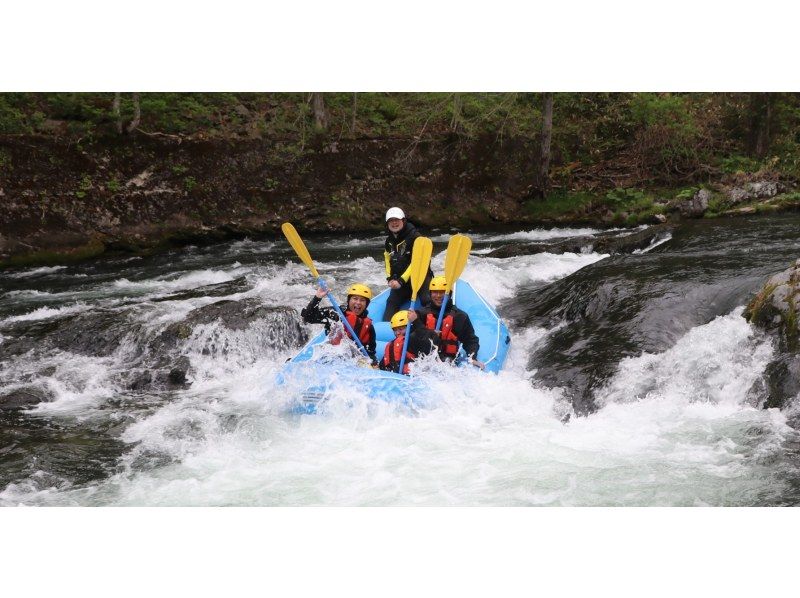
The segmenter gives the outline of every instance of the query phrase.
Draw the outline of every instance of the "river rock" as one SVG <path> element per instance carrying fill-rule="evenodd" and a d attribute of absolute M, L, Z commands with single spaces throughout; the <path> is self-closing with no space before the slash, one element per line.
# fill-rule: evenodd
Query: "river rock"
<path fill-rule="evenodd" d="M 800 306 L 800 258 L 790 268 L 771 277 L 762 289 L 748 305 L 743 314 L 748 321 L 768 331 L 777 331 L 784 350 L 797 351 L 800 334 L 797 311 Z"/>
<path fill-rule="evenodd" d="M 31 406 L 44 402 L 52 400 L 51 396 L 45 391 L 35 387 L 29 386 L 16 389 L 4 395 L 0 396 L 0 411 L 7 410 L 13 410 Z"/>
<path fill-rule="evenodd" d="M 768 407 L 782 407 L 800 397 L 800 326 L 798 322 L 798 308 L 800 308 L 800 258 L 790 268 L 771 277 L 757 295 L 748 304 L 743 315 L 749 322 L 777 337 L 777 354 L 765 371 L 766 400 L 764 404 Z"/>
<path fill-rule="evenodd" d="M 696 218 L 702 217 L 708 208 L 708 203 L 712 193 L 706 189 L 700 189 L 695 193 L 693 197 L 682 202 L 678 206 L 681 215 L 685 217 Z"/>
<path fill-rule="evenodd" d="M 761 180 L 763 181 L 750 182 L 741 187 L 733 187 L 728 192 L 728 199 L 730 203 L 735 204 L 756 199 L 773 197 L 779 193 L 780 189 L 780 184 L 775 181 L 771 181 Z"/>
<path fill-rule="evenodd" d="M 167 380 L 170 385 L 175 386 L 185 386 L 187 383 L 187 375 L 190 365 L 190 360 L 185 356 L 181 356 L 174 365 L 167 375 Z"/>

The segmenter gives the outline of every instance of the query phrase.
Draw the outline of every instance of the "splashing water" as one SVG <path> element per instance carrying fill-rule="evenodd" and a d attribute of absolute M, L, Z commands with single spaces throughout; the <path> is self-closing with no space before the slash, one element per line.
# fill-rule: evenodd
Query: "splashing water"
<path fill-rule="evenodd" d="M 275 375 L 296 350 L 258 322 L 236 331 L 213 322 L 194 327 L 177 352 L 190 360 L 189 388 L 131 391 L 118 381 L 136 354 L 170 324 L 179 323 L 191 310 L 224 299 L 258 299 L 268 306 L 301 308 L 314 292 L 306 271 L 277 244 L 246 241 L 206 251 L 208 264 L 195 255 L 190 272 L 178 258 L 165 275 L 163 262 L 139 273 L 134 283 L 122 268 L 110 282 L 80 281 L 47 306 L 21 305 L 7 319 L 36 314 L 43 317 L 68 317 L 69 304 L 90 285 L 97 297 L 82 299 L 81 309 L 107 301 L 142 326 L 109 355 L 79 355 L 61 350 L 8 358 L 0 370 L 3 392 L 34 383 L 51 397 L 24 415 L 34 425 L 93 425 L 123 445 L 102 474 L 82 483 L 70 468 L 30 466 L 6 477 L 0 492 L 1 505 L 724 505 L 790 504 L 796 500 L 796 469 L 785 456 L 787 443 L 798 442 L 781 411 L 759 409 L 747 393 L 773 355 L 772 343 L 755 332 L 736 311 L 690 330 L 667 352 L 622 359 L 615 375 L 597 392 L 598 412 L 588 417 L 575 417 L 561 389 L 541 386 L 527 360 L 554 330 L 531 326 L 515 331 L 506 368 L 497 376 L 423 360 L 414 370 L 436 400 L 430 408 L 414 410 L 369 399 L 356 389 L 334 391 L 320 415 L 287 415 L 287 409 L 296 398 L 292 388 L 275 384 Z M 521 286 L 552 282 L 606 257 L 598 254 L 539 254 L 501 260 L 473 254 L 463 276 L 491 303 L 512 300 Z M 358 279 L 379 290 L 386 284 L 377 252 L 349 242 L 353 255 L 344 262 L 324 254 L 317 266 L 335 291 Z M 153 301 L 198 285 L 229 283 L 242 276 L 248 287 L 225 294 Z M 433 269 L 442 270 L 444 247 L 434 254 Z M 516 237 L 495 235 L 483 240 L 494 243 Z"/>

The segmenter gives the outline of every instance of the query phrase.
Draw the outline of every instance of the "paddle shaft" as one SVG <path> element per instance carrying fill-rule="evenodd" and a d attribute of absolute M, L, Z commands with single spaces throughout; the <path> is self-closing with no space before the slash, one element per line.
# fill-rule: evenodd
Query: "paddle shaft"
<path fill-rule="evenodd" d="M 361 351 L 367 358 L 371 359 L 369 354 L 345 316 L 332 294 L 328 289 L 324 281 L 318 277 L 317 282 L 322 289 L 326 291 L 326 296 L 335 310 L 340 320 L 345 327 L 356 344 Z"/>
<path fill-rule="evenodd" d="M 472 244 L 471 239 L 464 235 L 459 234 L 452 236 L 448 245 L 445 266 L 445 277 L 449 286 L 450 291 L 444 294 L 434 331 L 441 333 L 441 327 L 449 297 L 455 290 L 457 281 L 463 271 L 467 261 Z"/>
<path fill-rule="evenodd" d="M 398 373 L 403 374 L 403 369 L 405 364 L 406 358 L 406 354 L 409 342 L 410 333 L 412 322 L 409 320 L 406 326 L 406 328 L 402 352 L 399 367 Z M 414 297 L 412 302 L 411 309 L 417 309 L 417 304 L 416 297 Z"/>
<path fill-rule="evenodd" d="M 429 238 L 419 237 L 415 241 L 412 250 L 411 273 L 411 284 L 412 288 L 411 303 L 411 309 L 417 309 L 417 298 L 418 292 L 422 285 L 430 268 L 430 261 L 432 250 L 432 243 Z M 400 360 L 398 373 L 402 374 L 406 359 L 406 354 L 408 346 L 411 327 L 411 320 L 408 320 L 406 327 L 403 348 Z"/>
<path fill-rule="evenodd" d="M 290 244 L 300 259 L 310 270 L 312 275 L 316 280 L 320 287 L 326 292 L 326 296 L 353 340 L 361 351 L 367 358 L 371 359 L 366 349 L 360 340 L 342 312 L 337 301 L 327 287 L 324 281 L 320 277 L 307 248 L 294 227 L 291 223 L 285 222 L 281 227 L 282 231 Z"/>
<path fill-rule="evenodd" d="M 449 293 L 445 293 L 442 300 L 442 304 L 440 308 L 435 328 L 436 333 L 441 333 L 441 327 L 449 297 Z"/>

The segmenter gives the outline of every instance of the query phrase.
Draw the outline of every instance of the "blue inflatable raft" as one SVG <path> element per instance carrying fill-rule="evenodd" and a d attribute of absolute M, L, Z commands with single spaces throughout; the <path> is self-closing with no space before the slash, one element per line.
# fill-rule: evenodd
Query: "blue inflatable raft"
<path fill-rule="evenodd" d="M 299 403 L 293 411 L 301 413 L 315 413 L 318 407 L 330 394 L 338 390 L 351 391 L 356 388 L 371 398 L 416 407 L 425 406 L 426 386 L 423 379 L 413 373 L 409 376 L 372 369 L 365 359 L 359 360 L 336 354 L 323 331 L 308 342 L 295 357 L 285 364 L 278 376 L 278 384 L 291 384 L 297 388 L 300 396 Z M 485 363 L 485 373 L 497 373 L 503 368 L 510 345 L 510 337 L 507 326 L 492 307 L 466 281 L 458 280 L 453 295 L 453 304 L 468 313 L 480 342 L 478 359 Z M 377 342 L 376 353 L 379 360 L 383 356 L 386 344 L 395 338 L 389 322 L 374 319 L 382 316 L 389 293 L 388 289 L 370 301 L 369 314 L 374 320 Z"/>

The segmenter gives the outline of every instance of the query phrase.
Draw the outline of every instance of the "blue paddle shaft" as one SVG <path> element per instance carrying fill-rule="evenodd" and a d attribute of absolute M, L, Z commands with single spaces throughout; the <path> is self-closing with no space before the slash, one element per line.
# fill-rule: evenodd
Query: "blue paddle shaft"
<path fill-rule="evenodd" d="M 346 328 L 350 334 L 351 337 L 359 348 L 367 358 L 371 359 L 366 349 L 360 340 L 342 312 L 337 302 L 330 291 L 328 289 L 324 281 L 319 277 L 317 281 L 319 285 L 325 292 L 328 299 L 338 315 L 342 323 Z"/>
<path fill-rule="evenodd" d="M 441 332 L 441 327 L 446 307 L 448 300 L 449 294 L 445 293 L 443 297 L 442 305 L 441 305 L 438 317 L 436 324 L 435 330 L 437 333 Z"/>
<path fill-rule="evenodd" d="M 401 357 L 399 365 L 398 373 L 403 374 L 403 369 L 405 364 L 407 348 L 409 343 L 410 330 L 412 324 L 410 319 L 407 324 L 406 329 Z M 410 309 L 416 310 L 417 304 L 416 299 Z"/>

